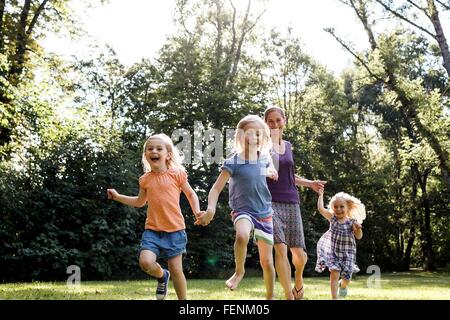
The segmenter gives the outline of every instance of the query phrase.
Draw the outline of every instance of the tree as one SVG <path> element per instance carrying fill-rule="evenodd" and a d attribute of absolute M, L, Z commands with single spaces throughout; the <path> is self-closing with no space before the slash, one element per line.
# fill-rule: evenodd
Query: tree
<path fill-rule="evenodd" d="M 3 78 L 2 85 L 10 86 L 20 90 L 20 85 L 33 78 L 33 65 L 35 60 L 32 55 L 42 56 L 42 49 L 37 40 L 42 37 L 44 33 L 53 30 L 57 30 L 63 26 L 76 25 L 71 19 L 71 14 L 68 4 L 69 0 L 56 0 L 52 1 L 44 0 L 39 1 L 25 0 L 21 6 L 18 0 L 7 1 L 3 0 L 0 3 L 0 55 L 6 56 L 6 67 L 1 69 L 0 77 Z M 6 150 L 16 127 L 21 123 L 21 116 L 20 107 L 14 104 L 14 96 L 2 89 L 0 92 L 0 147 Z"/>
<path fill-rule="evenodd" d="M 416 0 L 408 0 L 399 7 L 395 7 L 392 2 L 387 2 L 384 0 L 374 0 L 379 4 L 389 13 L 405 22 L 434 39 L 438 43 L 441 56 L 443 60 L 443 65 L 449 77 L 450 75 L 450 52 L 447 40 L 440 20 L 438 7 L 444 10 L 450 10 L 450 3 L 445 4 L 445 1 L 436 0 L 428 0 L 424 1 Z M 434 33 L 431 28 L 422 26 L 417 20 L 417 12 L 419 12 L 429 20 L 434 28 Z"/>
<path fill-rule="evenodd" d="M 422 85 L 425 72 L 431 74 L 437 71 L 425 71 L 419 61 L 423 61 L 424 57 L 429 55 L 429 45 L 424 37 L 417 37 L 409 32 L 399 32 L 387 35 L 382 34 L 376 38 L 368 19 L 367 1 L 343 1 L 354 10 L 366 30 L 371 45 L 371 49 L 364 58 L 353 50 L 330 29 L 327 31 L 337 40 L 353 55 L 368 77 L 379 102 L 368 105 L 371 110 L 382 116 L 383 120 L 392 128 L 392 132 L 398 141 L 404 139 L 403 134 L 407 135 L 407 140 L 414 145 L 427 144 L 434 152 L 435 158 L 440 169 L 442 180 L 447 189 L 449 188 L 447 140 L 445 129 L 446 118 L 444 110 L 445 99 L 440 92 L 441 85 L 434 82 L 431 89 Z M 420 156 L 416 154 L 414 163 L 407 165 L 410 169 L 408 174 L 412 179 L 412 201 L 422 209 L 411 208 L 411 215 L 410 236 L 406 250 L 409 256 L 414 239 L 416 216 L 425 218 L 420 225 L 421 236 L 424 244 L 422 250 L 425 261 L 425 269 L 434 269 L 434 257 L 432 246 L 430 205 L 425 186 L 422 182 L 427 181 L 429 168 L 420 170 Z M 426 199 L 419 201 L 418 186 Z M 365 87 L 369 84 L 365 79 L 359 86 Z M 405 145 L 395 145 L 400 150 L 405 149 Z M 404 131 L 398 129 L 399 123 Z M 398 163 L 402 157 L 397 155 Z M 410 61 L 417 61 L 416 66 Z M 430 117 L 434 120 L 429 121 Z"/>
<path fill-rule="evenodd" d="M 408 95 L 402 87 L 401 81 L 388 63 L 381 64 L 383 69 L 381 74 L 370 69 L 366 61 L 351 49 L 352 48 L 348 45 L 336 35 L 333 29 L 326 29 L 330 34 L 362 64 L 370 76 L 391 91 L 395 92 L 397 100 L 400 106 L 400 110 L 403 117 L 403 122 L 407 129 L 412 139 L 420 139 L 421 136 L 428 142 L 438 157 L 443 181 L 445 182 L 448 188 L 450 188 L 450 173 L 449 156 L 446 148 L 443 147 L 442 144 L 436 136 L 428 127 L 423 124 L 418 116 L 415 104 L 415 101 L 411 100 Z M 373 53 L 383 54 L 383 52 L 378 50 L 378 46 L 375 41 L 374 34 L 367 20 L 368 12 L 366 6 L 366 1 L 361 0 L 355 1 L 340 1 L 349 5 L 356 13 L 366 30 L 371 43 L 371 48 Z M 384 56 L 381 59 L 389 60 L 389 57 Z"/>

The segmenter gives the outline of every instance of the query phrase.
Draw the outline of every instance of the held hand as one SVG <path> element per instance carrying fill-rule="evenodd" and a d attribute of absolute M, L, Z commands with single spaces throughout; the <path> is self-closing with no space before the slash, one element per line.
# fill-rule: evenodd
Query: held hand
<path fill-rule="evenodd" d="M 327 181 L 315 180 L 310 184 L 310 188 L 317 193 L 319 193 L 321 190 L 323 193 L 323 190 Z"/>
<path fill-rule="evenodd" d="M 215 212 L 213 210 L 209 209 L 208 208 L 206 212 L 204 211 L 200 212 L 200 214 L 197 218 L 196 222 L 193 224 L 198 225 L 207 226 L 212 220 L 214 216 Z"/>
<path fill-rule="evenodd" d="M 114 189 L 107 189 L 107 198 L 110 199 L 114 200 L 118 197 L 119 193 Z"/>
<path fill-rule="evenodd" d="M 201 225 L 201 219 L 206 213 L 206 211 L 200 211 L 196 213 L 194 213 L 195 217 L 195 220 L 194 225 Z"/>
<path fill-rule="evenodd" d="M 278 177 L 278 172 L 273 168 L 268 168 L 267 173 L 267 177 L 275 181 L 277 181 L 279 176 Z"/>
<path fill-rule="evenodd" d="M 319 196 L 323 196 L 324 192 L 324 188 L 320 188 L 315 192 L 317 192 Z"/>
<path fill-rule="evenodd" d="M 361 229 L 362 229 L 362 225 L 356 222 L 354 224 L 353 222 L 352 229 L 354 233 Z"/>

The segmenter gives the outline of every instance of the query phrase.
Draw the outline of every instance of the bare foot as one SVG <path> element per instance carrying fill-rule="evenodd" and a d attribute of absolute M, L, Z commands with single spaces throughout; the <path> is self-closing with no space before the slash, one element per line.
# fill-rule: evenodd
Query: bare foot
<path fill-rule="evenodd" d="M 231 290 L 232 290 L 236 289 L 242 279 L 243 279 L 244 273 L 240 274 L 238 274 L 235 272 L 232 277 L 229 278 L 225 283 L 227 287 Z"/>

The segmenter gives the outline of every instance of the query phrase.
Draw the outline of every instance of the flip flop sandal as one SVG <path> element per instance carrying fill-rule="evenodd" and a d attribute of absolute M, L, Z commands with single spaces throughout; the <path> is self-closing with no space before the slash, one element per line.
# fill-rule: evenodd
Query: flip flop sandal
<path fill-rule="evenodd" d="M 295 285 L 294 286 L 292 290 L 292 293 L 294 297 L 295 300 L 299 300 L 303 299 L 304 291 L 304 287 L 302 286 L 298 291 Z"/>

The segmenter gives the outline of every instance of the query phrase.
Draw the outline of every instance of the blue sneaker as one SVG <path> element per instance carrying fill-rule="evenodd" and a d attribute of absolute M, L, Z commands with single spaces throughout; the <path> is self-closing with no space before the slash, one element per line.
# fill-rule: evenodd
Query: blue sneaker
<path fill-rule="evenodd" d="M 347 296 L 348 290 L 347 288 L 342 288 L 341 285 L 341 280 L 339 280 L 339 290 L 338 292 L 340 297 L 345 298 Z"/>
<path fill-rule="evenodd" d="M 168 285 L 170 277 L 170 273 L 168 270 L 164 269 L 163 270 L 164 274 L 162 278 L 160 279 L 158 279 L 158 283 L 156 291 L 156 296 L 157 300 L 163 300 L 166 298 L 168 291 Z"/>

